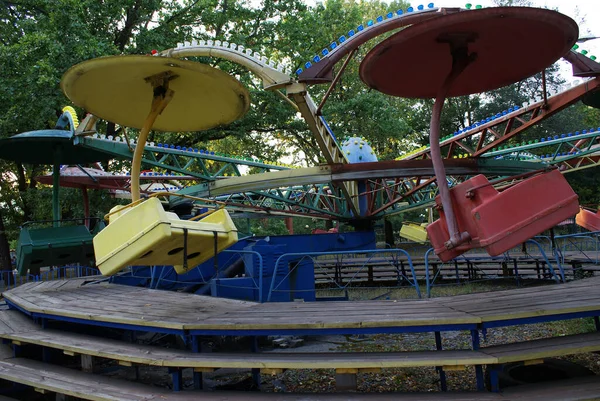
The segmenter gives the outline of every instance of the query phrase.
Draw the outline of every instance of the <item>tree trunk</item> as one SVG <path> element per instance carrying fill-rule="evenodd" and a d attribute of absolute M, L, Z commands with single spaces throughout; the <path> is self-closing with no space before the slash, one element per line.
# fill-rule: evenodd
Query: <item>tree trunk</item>
<path fill-rule="evenodd" d="M 0 207 L 0 270 L 5 271 L 12 271 L 13 268 L 11 263 L 10 250 L 8 239 L 7 234 L 6 236 L 5 228 L 3 220 L 2 210 Z"/>

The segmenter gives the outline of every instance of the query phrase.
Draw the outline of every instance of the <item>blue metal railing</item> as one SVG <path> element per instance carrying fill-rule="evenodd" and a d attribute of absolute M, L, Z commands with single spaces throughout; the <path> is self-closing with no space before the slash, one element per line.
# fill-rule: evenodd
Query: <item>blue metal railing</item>
<path fill-rule="evenodd" d="M 560 275 L 557 275 L 553 264 L 548 257 L 541 244 L 533 238 L 525 242 L 535 245 L 540 252 L 539 256 L 547 266 L 551 276 L 557 283 L 565 282 L 565 278 L 564 269 L 558 254 L 551 249 L 554 261 Z M 431 277 L 430 270 L 430 256 L 435 249 L 431 248 L 426 251 L 424 259 L 425 265 L 425 270 L 426 292 L 428 298 L 431 297 L 431 290 L 443 269 L 438 269 Z M 483 258 L 479 258 L 466 254 L 466 253 L 452 260 L 452 262 L 460 259 L 469 262 L 479 260 L 497 260 L 501 261 L 518 260 L 511 256 L 509 252 L 516 252 L 516 248 L 504 253 L 502 257 L 497 257 L 488 256 Z M 485 277 L 484 281 L 498 278 L 480 270 Z M 521 276 L 516 269 L 514 277 L 519 285 Z M 526 258 L 534 256 L 528 254 L 517 259 L 522 261 Z M 551 246 L 551 241 L 549 237 L 541 236 L 536 239 L 547 239 Z M 456 270 L 456 279 L 460 285 L 459 272 Z M 469 280 L 470 283 L 476 280 Z M 474 267 L 478 268 L 473 262 Z"/>
<path fill-rule="evenodd" d="M 3 285 L 2 286 L 2 290 L 8 290 L 27 283 L 31 282 L 52 281 L 86 277 L 91 276 L 102 275 L 98 269 L 86 266 L 63 266 L 61 267 L 57 267 L 47 271 L 42 272 L 37 275 L 30 274 L 21 276 L 17 275 L 15 271 L 4 271 L 1 275 Z"/>
<path fill-rule="evenodd" d="M 340 289 L 347 289 L 364 269 L 368 267 L 370 263 L 376 261 L 375 256 L 388 255 L 391 259 L 392 264 L 397 265 L 400 255 L 405 256 L 411 272 L 412 280 L 404 275 L 402 276 L 416 291 L 418 297 L 421 298 L 421 294 L 411 257 L 407 252 L 401 249 L 385 249 L 383 250 L 342 251 L 336 252 L 321 252 L 287 253 L 280 256 L 276 261 L 267 299 L 270 302 L 273 292 L 278 291 L 279 285 L 285 281 L 293 272 L 296 266 L 300 265 L 303 260 L 310 260 L 317 265 L 319 264 L 319 257 L 328 256 L 334 256 L 337 258 L 336 262 L 342 264 L 342 258 L 354 255 L 372 255 L 364 261 L 360 267 L 345 284 L 341 285 L 335 280 L 330 281 Z M 285 268 L 287 274 L 276 283 L 278 272 Z M 288 267 L 292 261 L 295 265 L 292 269 Z M 378 261 L 382 260 L 379 257 Z"/>

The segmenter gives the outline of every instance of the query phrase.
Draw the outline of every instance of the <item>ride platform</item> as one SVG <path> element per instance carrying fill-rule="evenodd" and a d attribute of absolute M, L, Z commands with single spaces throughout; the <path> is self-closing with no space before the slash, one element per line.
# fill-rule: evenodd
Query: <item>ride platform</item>
<path fill-rule="evenodd" d="M 178 334 L 207 335 L 308 335 L 446 331 L 457 330 L 479 330 L 488 328 L 575 318 L 600 316 L 600 294 L 595 290 L 600 283 L 599 277 L 562 284 L 449 297 L 415 300 L 389 300 L 315 303 L 299 302 L 275 303 L 257 303 L 175 292 L 103 283 L 86 284 L 89 279 L 29 283 L 3 293 L 8 305 L 35 318 L 59 320 L 125 329 Z"/>
<path fill-rule="evenodd" d="M 446 390 L 444 370 L 463 370 L 468 366 L 475 366 L 478 390 L 484 390 L 483 365 L 491 372 L 491 390 L 498 391 L 497 371 L 506 363 L 540 364 L 546 358 L 600 351 L 600 337 L 598 332 L 483 347 L 479 345 L 480 330 L 496 327 L 600 315 L 600 296 L 594 290 L 600 282 L 599 277 L 557 285 L 421 300 L 307 303 L 303 302 L 257 303 L 98 282 L 98 277 L 60 281 L 28 283 L 2 294 L 12 310 L 0 311 L 0 338 L 11 342 L 16 357 L 24 346 L 61 350 L 66 355 L 81 356 L 82 369 L 90 369 L 93 358 L 112 359 L 122 366 L 150 366 L 168 368 L 173 378 L 173 393 L 153 387 L 116 381 L 94 374 L 84 373 L 22 358 L 0 359 L 0 378 L 44 390 L 97 400 L 109 400 L 112 393 L 135 394 L 176 400 L 205 399 L 206 393 L 183 391 L 181 369 L 194 369 L 194 388 L 201 388 L 202 373 L 221 368 L 251 369 L 263 374 L 278 374 L 288 369 L 334 369 L 341 384 L 349 376 L 364 372 L 378 372 L 382 369 L 404 367 L 436 367 L 440 373 L 442 390 Z M 231 353 L 227 352 L 199 353 L 199 337 L 209 335 L 247 336 L 293 334 L 433 332 L 440 338 L 440 331 L 471 330 L 473 348 L 457 350 L 427 350 L 404 352 L 285 353 L 253 352 Z M 440 393 L 417 399 L 473 400 L 478 399 L 542 399 L 549 394 L 559 395 L 566 400 L 581 400 L 600 391 L 600 380 L 595 376 L 589 379 L 556 382 L 550 385 L 506 389 L 503 394 L 467 393 Z M 154 332 L 184 336 L 192 341 L 192 351 L 131 343 L 94 334 L 71 329 L 63 322 L 133 331 Z M 351 396 L 330 394 L 324 396 L 328 399 L 390 399 L 389 395 L 360 393 Z M 295 394 L 259 394 L 266 399 L 297 399 Z M 235 395 L 222 393 L 223 399 L 250 399 L 246 393 Z M 408 394 L 393 394 L 400 399 L 414 399 Z M 77 383 L 77 391 L 67 383 Z M 101 381 L 103 391 L 96 389 Z"/>

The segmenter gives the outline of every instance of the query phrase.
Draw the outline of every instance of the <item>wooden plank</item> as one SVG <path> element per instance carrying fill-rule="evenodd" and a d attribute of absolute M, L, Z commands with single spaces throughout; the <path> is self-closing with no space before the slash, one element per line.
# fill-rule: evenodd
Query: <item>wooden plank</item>
<path fill-rule="evenodd" d="M 382 369 L 380 368 L 359 368 L 358 371 L 360 373 L 381 373 L 382 371 Z"/>
<path fill-rule="evenodd" d="M 81 357 L 81 367 L 83 372 L 93 373 L 94 369 L 94 358 L 92 355 L 82 354 Z"/>
<path fill-rule="evenodd" d="M 464 365 L 444 365 L 443 368 L 446 371 L 462 371 L 466 370 L 466 366 Z"/>
<path fill-rule="evenodd" d="M 53 365 L 17 358 L 9 362 L 0 362 L 0 378 L 53 392 L 95 401 L 148 401 L 152 400 L 173 401 L 214 401 L 216 396 L 220 401 L 306 401 L 329 400 L 333 401 L 350 400 L 405 401 L 419 401 L 440 400 L 453 401 L 500 400 L 504 399 L 501 395 L 485 393 L 433 394 L 429 393 L 409 394 L 392 393 L 388 394 L 350 393 L 346 394 L 325 393 L 296 395 L 292 394 L 252 392 L 174 392 L 164 389 L 98 375 L 92 375 Z"/>
<path fill-rule="evenodd" d="M 542 364 L 544 363 L 544 359 L 534 359 L 530 360 L 527 360 L 523 361 L 524 366 L 528 366 Z"/>
<path fill-rule="evenodd" d="M 281 374 L 285 371 L 285 369 L 277 368 L 261 368 L 260 371 L 261 374 L 272 375 L 272 376 L 276 375 Z"/>
<path fill-rule="evenodd" d="M 197 354 L 186 351 L 125 343 L 120 341 L 75 333 L 53 330 L 35 331 L 6 335 L 10 339 L 17 338 L 22 342 L 55 348 L 74 354 L 83 354 L 112 359 L 123 362 L 158 366 L 204 368 L 260 368 L 283 369 L 320 369 L 343 368 L 365 369 L 397 367 L 478 364 L 487 364 L 496 363 L 497 358 L 477 351 L 465 350 L 430 351 L 387 353 L 260 353 L 217 353 Z"/>
<path fill-rule="evenodd" d="M 600 332 L 589 333 L 549 338 L 482 348 L 479 351 L 498 359 L 498 363 L 505 363 L 554 357 L 591 352 L 600 351 Z"/>
<path fill-rule="evenodd" d="M 356 368 L 339 368 L 335 369 L 335 371 L 336 374 L 354 374 L 358 373 L 358 369 Z"/>

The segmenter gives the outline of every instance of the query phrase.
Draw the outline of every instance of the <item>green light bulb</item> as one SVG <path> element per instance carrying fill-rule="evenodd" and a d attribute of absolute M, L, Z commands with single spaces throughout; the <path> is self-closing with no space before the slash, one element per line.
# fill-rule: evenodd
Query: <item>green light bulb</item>
<path fill-rule="evenodd" d="M 484 8 L 480 5 L 476 5 L 475 8 L 477 9 L 481 9 Z"/>
<path fill-rule="evenodd" d="M 595 61 L 596 60 L 596 56 L 592 55 L 591 57 L 590 55 L 590 59 Z"/>
<path fill-rule="evenodd" d="M 465 6 L 465 8 L 470 10 L 472 8 L 472 4 L 471 3 L 467 3 Z"/>
<path fill-rule="evenodd" d="M 581 54 L 586 55 L 588 54 L 588 51 L 586 50 L 581 50 Z"/>
<path fill-rule="evenodd" d="M 577 50 L 579 47 L 579 45 L 575 44 L 572 48 L 573 50 Z"/>

